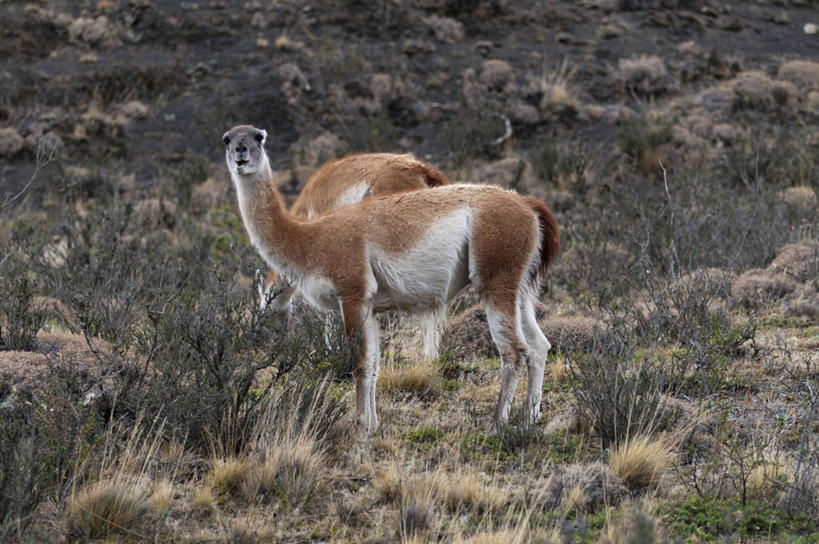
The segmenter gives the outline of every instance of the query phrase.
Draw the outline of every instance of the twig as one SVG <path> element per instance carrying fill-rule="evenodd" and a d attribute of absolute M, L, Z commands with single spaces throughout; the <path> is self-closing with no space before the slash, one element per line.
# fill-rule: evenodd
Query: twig
<path fill-rule="evenodd" d="M 41 140 L 38 140 L 35 161 L 35 169 L 25 186 L 16 194 L 12 197 L 5 200 L 0 206 L 0 211 L 10 206 L 11 204 L 25 193 L 35 180 L 39 173 L 53 158 L 56 148 L 56 146 L 51 147 L 48 151 L 48 156 L 44 160 L 45 147 Z"/>
<path fill-rule="evenodd" d="M 504 117 L 505 131 L 503 135 L 495 139 L 492 143 L 495 145 L 499 145 L 509 139 L 512 135 L 512 131 L 511 122 L 508 117 Z"/>
<path fill-rule="evenodd" d="M 675 224 L 675 217 L 673 201 L 671 197 L 667 180 L 667 172 L 661 160 L 658 161 L 663 173 L 664 188 L 667 196 L 670 213 L 670 220 L 669 220 L 671 229 L 670 252 L 669 258 L 670 260 L 670 273 L 675 280 L 677 276 L 675 273 L 676 265 L 679 265 L 679 257 L 677 254 L 676 244 L 675 242 L 677 234 Z"/>

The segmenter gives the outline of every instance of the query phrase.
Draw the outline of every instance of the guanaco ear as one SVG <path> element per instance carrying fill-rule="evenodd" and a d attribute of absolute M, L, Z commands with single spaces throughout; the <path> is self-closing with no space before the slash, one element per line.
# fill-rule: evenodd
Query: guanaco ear
<path fill-rule="evenodd" d="M 255 137 L 256 141 L 262 144 L 266 141 L 267 135 L 267 134 L 266 130 L 260 128 L 259 132 L 256 133 Z"/>
<path fill-rule="evenodd" d="M 230 138 L 227 132 L 223 136 L 222 140 L 225 146 L 229 145 L 230 141 Z"/>

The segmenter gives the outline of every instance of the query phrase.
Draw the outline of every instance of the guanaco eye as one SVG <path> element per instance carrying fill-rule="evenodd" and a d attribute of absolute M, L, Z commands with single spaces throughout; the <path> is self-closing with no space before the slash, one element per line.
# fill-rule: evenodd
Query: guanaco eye
<path fill-rule="evenodd" d="M 229 145 L 230 141 L 230 137 L 226 135 L 223 138 L 223 142 L 225 146 Z"/>
<path fill-rule="evenodd" d="M 256 141 L 260 143 L 264 141 L 265 137 L 266 136 L 262 133 L 256 133 L 255 136 Z"/>

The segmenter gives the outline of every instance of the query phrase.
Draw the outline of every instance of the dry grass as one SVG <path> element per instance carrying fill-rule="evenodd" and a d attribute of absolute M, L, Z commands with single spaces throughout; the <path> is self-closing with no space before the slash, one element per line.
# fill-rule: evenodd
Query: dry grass
<path fill-rule="evenodd" d="M 398 497 L 398 504 L 396 533 L 402 542 L 411 542 L 421 538 L 423 542 L 431 531 L 434 521 L 434 513 L 435 507 L 430 490 L 424 486 L 411 487 L 401 492 Z"/>
<path fill-rule="evenodd" d="M 495 531 L 481 531 L 468 538 L 460 539 L 454 542 L 466 544 L 520 544 L 531 541 L 527 536 L 527 532 L 525 528 L 519 529 L 502 529 Z"/>
<path fill-rule="evenodd" d="M 645 55 L 641 55 L 619 60 L 617 69 L 613 73 L 612 78 L 615 84 L 621 87 L 623 92 L 633 92 L 645 96 L 649 96 L 669 91 L 674 87 L 675 83 L 670 75 L 663 59 L 655 55 Z"/>
<path fill-rule="evenodd" d="M 444 474 L 437 480 L 437 492 L 448 509 L 453 512 L 469 509 L 480 512 L 494 511 L 505 505 L 508 501 L 508 493 L 495 486 L 483 484 L 477 472 L 466 471 L 451 475 Z"/>
<path fill-rule="evenodd" d="M 176 491 L 172 481 L 163 478 L 155 482 L 150 497 L 150 501 L 154 509 L 168 511 L 170 509 L 176 494 Z"/>
<path fill-rule="evenodd" d="M 379 374 L 378 387 L 384 391 L 389 393 L 404 392 L 427 397 L 439 394 L 441 385 L 436 367 L 427 361 L 408 365 L 385 365 Z"/>
<path fill-rule="evenodd" d="M 383 469 L 376 472 L 372 475 L 372 482 L 377 494 L 378 500 L 388 503 L 395 502 L 398 498 L 401 491 L 401 482 L 402 470 L 396 463 L 392 463 Z"/>
<path fill-rule="evenodd" d="M 542 94 L 540 108 L 553 112 L 570 111 L 575 112 L 579 110 L 579 88 L 572 82 L 576 72 L 576 68 L 570 65 L 567 57 L 553 70 L 544 69 L 540 79 L 540 90 Z"/>
<path fill-rule="evenodd" d="M 252 467 L 248 459 L 240 459 L 235 457 L 231 457 L 226 459 L 214 459 L 212 463 L 212 468 L 210 474 L 210 479 L 214 488 L 220 492 L 230 494 L 239 491 L 241 487 Z"/>
<path fill-rule="evenodd" d="M 668 541 L 662 531 L 660 522 L 652 514 L 655 505 L 651 500 L 643 502 L 636 508 L 629 512 L 623 512 L 619 515 L 609 517 L 608 521 L 601 535 L 600 542 L 607 544 L 649 544 Z"/>
<path fill-rule="evenodd" d="M 323 473 L 324 459 L 315 442 L 308 437 L 301 437 L 292 441 L 281 441 L 278 445 L 268 448 L 262 459 L 250 463 L 250 469 L 245 475 L 242 484 L 242 491 L 248 502 L 268 502 L 276 497 L 282 499 L 287 507 L 293 508 L 307 503 L 319 487 Z"/>
<path fill-rule="evenodd" d="M 614 472 L 631 486 L 635 488 L 642 489 L 659 485 L 668 469 L 673 465 L 673 447 L 665 437 L 656 437 L 649 435 L 640 435 L 626 440 L 612 450 L 609 456 L 609 464 Z"/>
<path fill-rule="evenodd" d="M 566 512 L 573 512 L 577 515 L 586 514 L 588 501 L 582 486 L 580 484 L 576 484 L 566 489 L 561 506 L 562 510 Z"/>
<path fill-rule="evenodd" d="M 112 478 L 98 481 L 77 491 L 71 499 L 70 510 L 70 523 L 75 533 L 87 538 L 97 538 L 106 536 L 114 532 L 133 532 L 140 518 L 148 512 L 151 506 L 147 481 L 141 478 L 132 477 L 124 473 L 117 473 Z"/>
<path fill-rule="evenodd" d="M 96 478 L 86 485 L 73 487 L 69 501 L 69 524 L 75 534 L 88 538 L 96 538 L 115 533 L 134 533 L 139 521 L 155 503 L 151 496 L 151 480 L 148 476 L 150 467 L 158 452 L 162 425 L 146 430 L 139 419 L 134 426 L 124 446 L 118 448 L 113 432 L 120 425 L 111 425 Z"/>
<path fill-rule="evenodd" d="M 197 509 L 210 511 L 216 506 L 217 499 L 213 492 L 212 488 L 208 485 L 201 486 L 197 486 L 190 495 L 190 501 L 192 506 Z"/>

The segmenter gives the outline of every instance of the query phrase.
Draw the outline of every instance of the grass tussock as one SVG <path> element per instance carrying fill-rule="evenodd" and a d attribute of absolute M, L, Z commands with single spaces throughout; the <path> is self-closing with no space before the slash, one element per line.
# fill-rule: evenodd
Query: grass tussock
<path fill-rule="evenodd" d="M 329 380 L 324 380 L 318 385 L 318 390 L 302 391 L 295 395 L 289 407 L 276 402 L 271 402 L 252 430 L 247 450 L 238 456 L 224 457 L 215 456 L 211 477 L 214 487 L 223 493 L 243 497 L 248 504 L 279 502 L 284 508 L 291 509 L 306 505 L 320 487 L 325 475 L 325 454 L 321 440 L 329 430 L 325 424 L 328 397 L 324 395 L 330 386 Z M 223 445 L 215 444 L 214 451 L 226 451 Z"/>
<path fill-rule="evenodd" d="M 138 532 L 139 523 L 155 503 L 151 496 L 152 481 L 149 475 L 152 464 L 157 455 L 161 440 L 162 424 L 147 430 L 139 419 L 124 445 L 118 444 L 113 434 L 108 435 L 105 448 L 96 476 L 89 483 L 74 486 L 69 501 L 69 523 L 74 533 L 86 538 L 104 537 L 114 533 L 131 533 Z M 153 486 L 155 491 L 163 488 L 166 484 L 161 481 Z M 166 490 L 159 493 L 168 495 Z"/>
<path fill-rule="evenodd" d="M 493 485 L 488 485 L 483 482 L 476 472 L 464 472 L 462 473 L 443 477 L 438 483 L 438 492 L 442 497 L 444 503 L 450 511 L 454 512 L 467 509 L 479 512 L 495 511 L 505 505 L 508 501 L 507 492 Z"/>
<path fill-rule="evenodd" d="M 190 504 L 197 510 L 211 511 L 216 506 L 217 498 L 214 494 L 212 488 L 208 485 L 202 485 L 194 488 L 190 496 Z"/>
<path fill-rule="evenodd" d="M 225 459 L 214 459 L 210 475 L 210 478 L 215 489 L 222 493 L 231 494 L 239 490 L 253 467 L 248 459 L 241 459 L 233 457 Z"/>
<path fill-rule="evenodd" d="M 260 460 L 253 464 L 251 469 L 246 475 L 241 488 L 247 502 L 269 502 L 278 497 L 290 508 L 308 503 L 321 483 L 325 459 L 314 441 L 306 437 L 292 441 L 284 441 L 268 449 Z"/>
<path fill-rule="evenodd" d="M 165 479 L 158 480 L 160 481 L 155 482 L 151 492 L 151 503 L 154 509 L 165 511 L 169 511 L 176 495 L 176 490 L 172 481 Z"/>
<path fill-rule="evenodd" d="M 122 473 L 117 473 L 112 478 L 99 481 L 82 488 L 72 497 L 70 509 L 70 523 L 75 533 L 87 538 L 96 538 L 103 537 L 115 532 L 129 533 L 137 528 L 139 520 L 149 511 L 151 504 L 148 485 L 145 480 Z"/>
<path fill-rule="evenodd" d="M 671 469 L 674 460 L 673 449 L 667 438 L 648 435 L 640 435 L 628 439 L 613 448 L 609 455 L 609 463 L 614 473 L 628 483 L 631 487 L 641 489 L 659 485 L 667 471 Z"/>
<path fill-rule="evenodd" d="M 380 370 L 378 381 L 378 387 L 382 390 L 389 393 L 409 393 L 424 397 L 435 396 L 441 391 L 441 381 L 436 367 L 428 361 L 414 364 L 400 365 L 387 365 Z"/>

